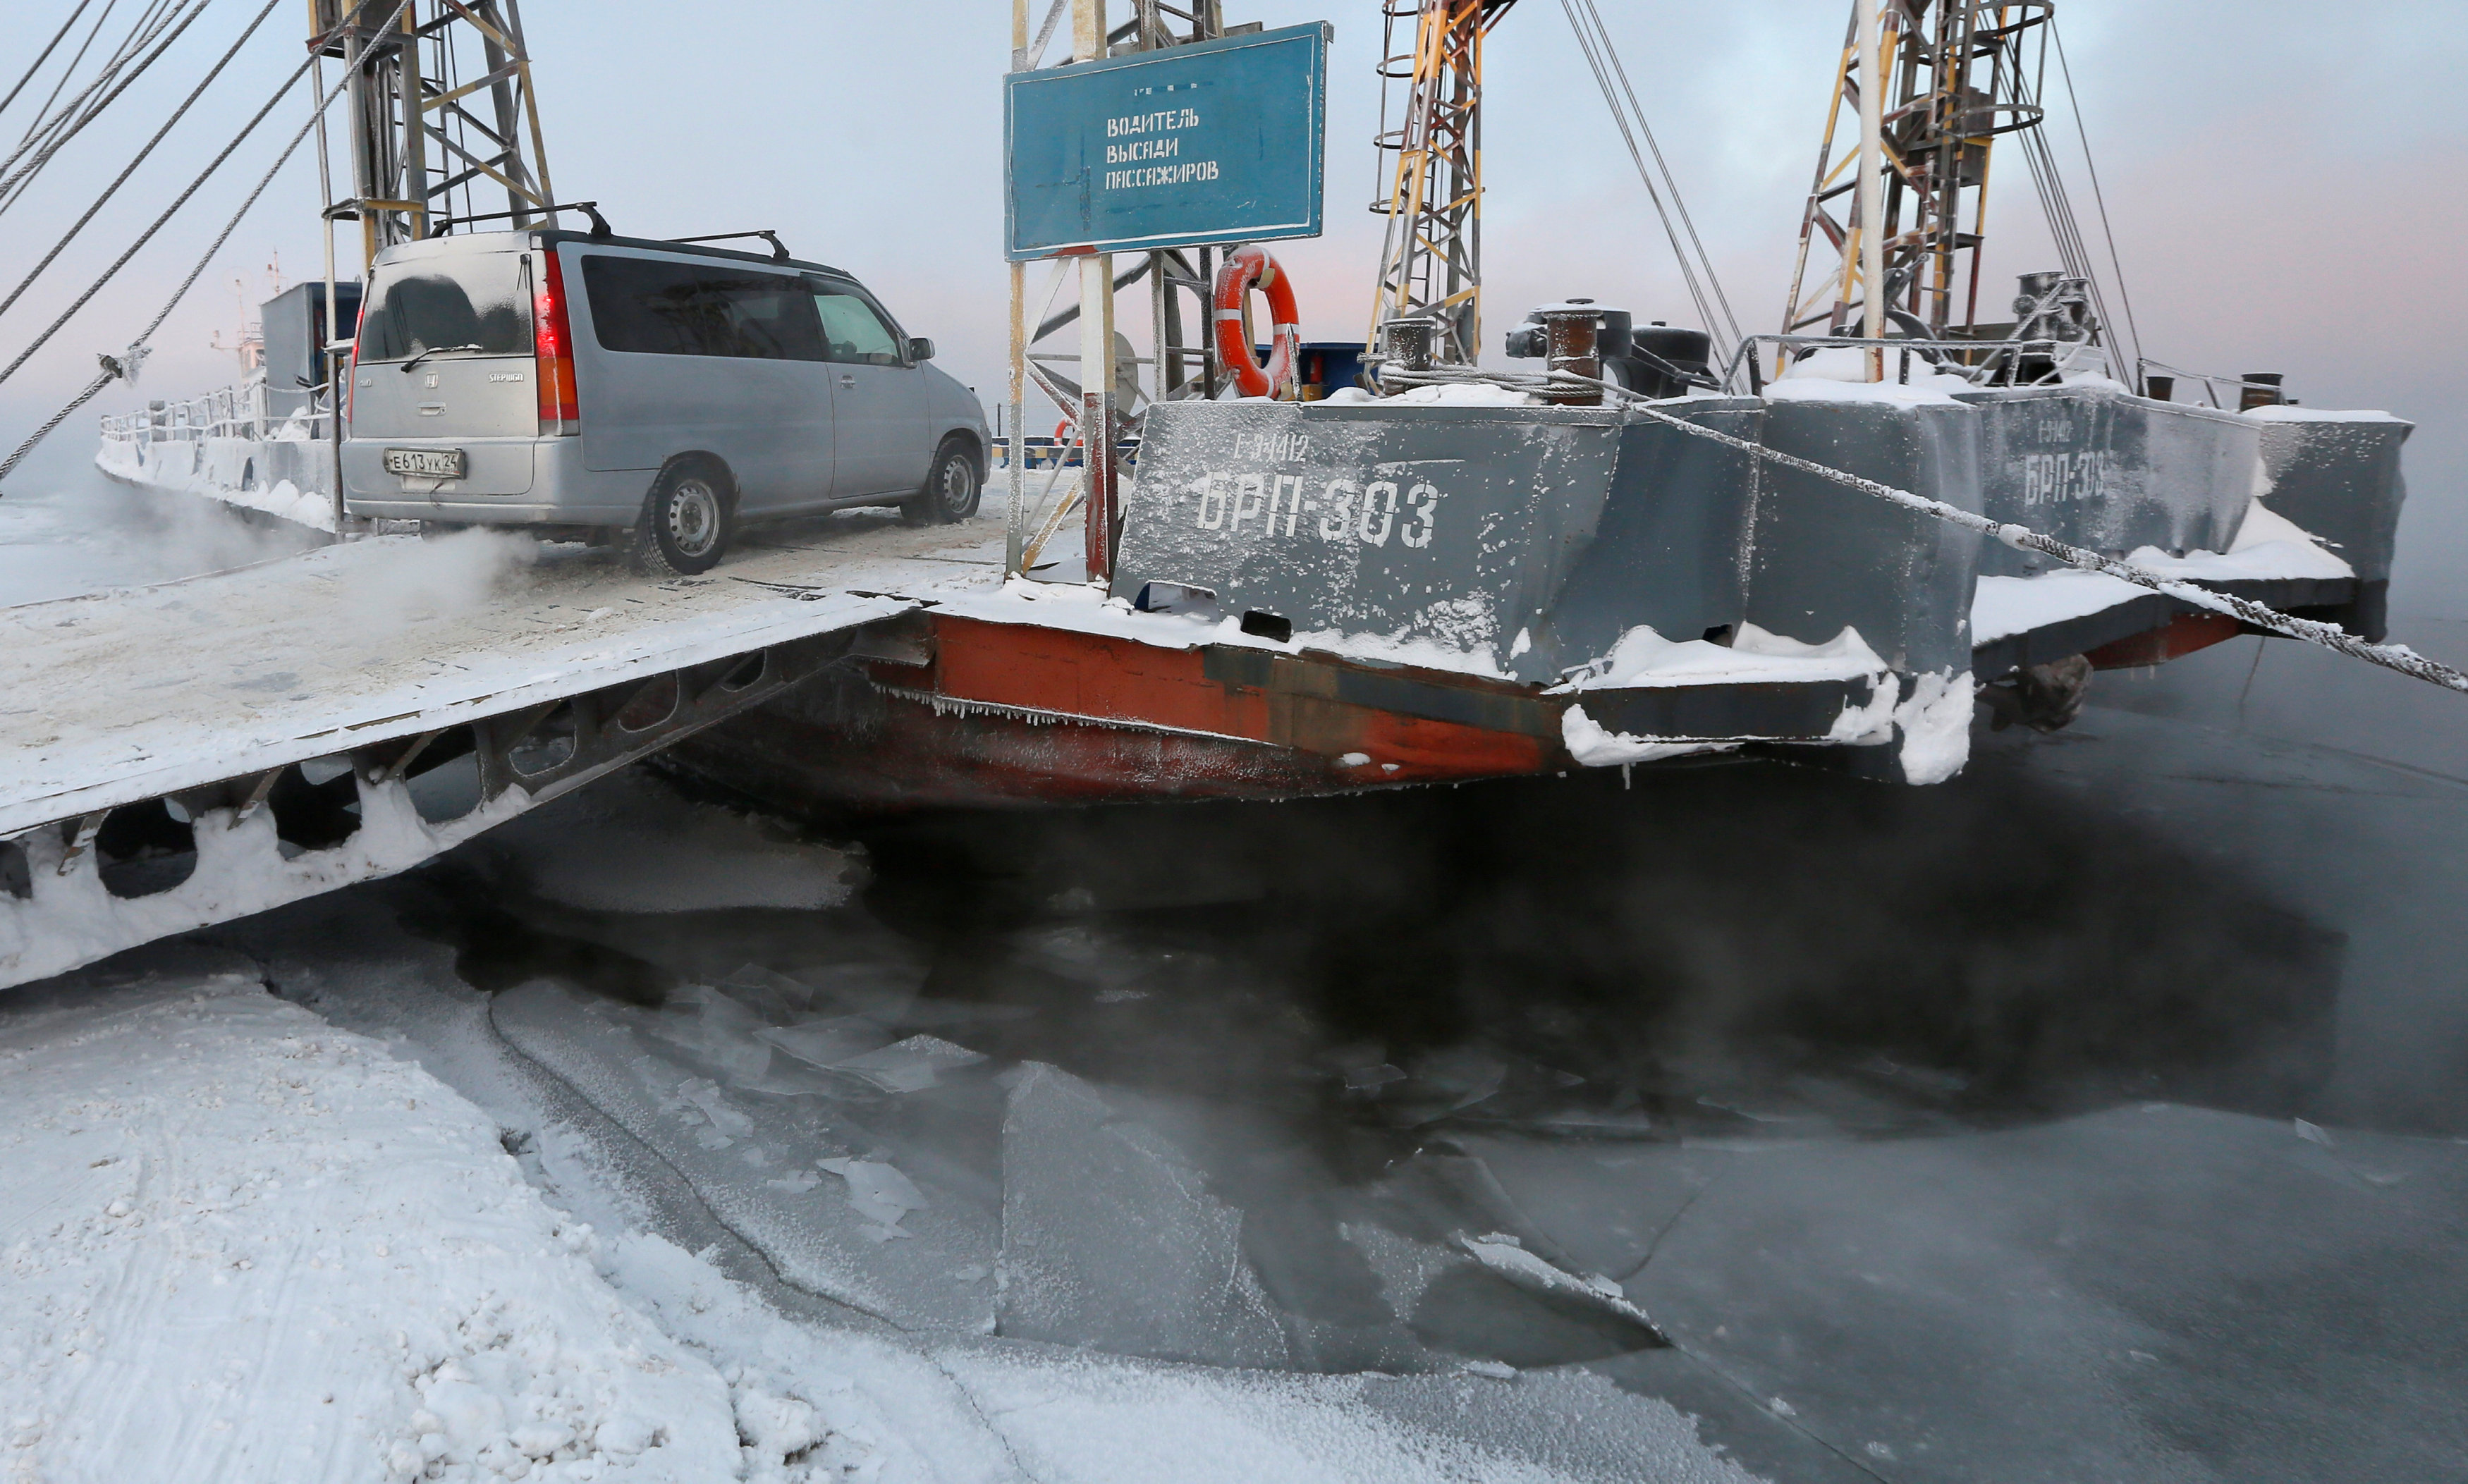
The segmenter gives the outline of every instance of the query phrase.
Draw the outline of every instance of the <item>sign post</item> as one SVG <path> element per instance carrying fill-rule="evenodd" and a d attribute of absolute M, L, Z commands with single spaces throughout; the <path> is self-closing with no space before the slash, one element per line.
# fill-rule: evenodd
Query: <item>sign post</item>
<path fill-rule="evenodd" d="M 1116 404 L 1113 254 L 1314 236 L 1321 231 L 1328 25 L 1319 22 L 1110 57 L 1106 0 L 1072 0 L 1072 64 L 1015 71 L 1006 77 L 1006 258 L 1016 266 L 1041 258 L 1080 258 L 1079 424 L 1084 471 L 1086 570 L 1092 582 L 1110 577 L 1116 476 L 1114 447 L 1122 408 Z M 1015 385 L 1026 366 L 1025 320 L 1015 310 Z M 1026 9 L 1016 4 L 1015 53 L 1020 56 Z M 1013 488 L 1021 489 L 1019 444 L 1013 447 Z"/>
<path fill-rule="evenodd" d="M 1112 531 L 1116 508 L 1116 422 L 1121 410 L 1117 405 L 1111 253 L 1100 250 L 1083 258 L 1080 264 L 1082 407 L 1078 418 L 1085 489 L 1084 544 L 1086 580 L 1093 585 L 1111 582 Z M 1108 47 L 1105 0 L 1074 0 L 1074 68 L 1104 60 Z"/>

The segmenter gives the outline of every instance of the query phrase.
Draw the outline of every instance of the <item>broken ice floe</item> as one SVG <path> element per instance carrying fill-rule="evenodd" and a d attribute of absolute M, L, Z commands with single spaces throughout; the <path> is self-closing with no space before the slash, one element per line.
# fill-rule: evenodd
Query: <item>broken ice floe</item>
<path fill-rule="evenodd" d="M 925 1209 L 929 1203 L 914 1183 L 890 1163 L 842 1157 L 818 1160 L 818 1168 L 840 1176 L 846 1184 L 848 1204 L 874 1224 L 860 1230 L 877 1242 L 911 1236 L 899 1225 L 909 1211 Z"/>
<path fill-rule="evenodd" d="M 1455 1239 L 1458 1245 L 1481 1264 L 1518 1287 L 1546 1297 L 1578 1301 L 1633 1323 L 1652 1336 L 1657 1343 L 1668 1345 L 1668 1337 L 1644 1311 L 1628 1300 L 1619 1283 L 1600 1274 L 1578 1275 L 1565 1270 L 1525 1250 L 1519 1237 L 1497 1232 L 1475 1238 L 1459 1232 Z"/>
<path fill-rule="evenodd" d="M 1047 1064 L 1030 1062 L 1016 1075 L 1003 1130 L 1003 1290 L 998 1333 L 1150 1357 L 1240 1366 L 1282 1366 L 1289 1359 L 1283 1332 L 1241 1248 L 1242 1215 L 1207 1193 L 1198 1169 L 1154 1130 L 1121 1121 L 1090 1085 Z"/>
<path fill-rule="evenodd" d="M 857 1075 L 886 1092 L 901 1093 L 916 1091 L 937 1084 L 940 1074 L 987 1060 L 984 1055 L 935 1037 L 920 1034 L 869 1053 L 832 1063 L 833 1069 Z"/>
<path fill-rule="evenodd" d="M 913 1330 L 981 1333 L 993 1322 L 993 1295 L 952 1279 L 953 1268 L 994 1259 L 998 1227 L 991 1181 L 888 1130 L 869 1128 L 861 1120 L 866 1107 L 880 1106 L 862 1081 L 812 1068 L 782 1052 L 763 1080 L 770 1084 L 791 1069 L 826 1089 L 795 1100 L 802 1113 L 782 1117 L 787 1101 L 756 1084 L 723 1084 L 699 1069 L 712 1064 L 708 1050 L 689 1058 L 666 1036 L 642 1035 L 654 1023 L 676 1030 L 662 1015 L 528 985 L 492 1000 L 491 1021 L 508 1040 L 657 1154 L 726 1227 L 753 1247 L 791 1284 Z M 903 1188 L 877 1170 L 853 1178 L 823 1161 L 880 1166 L 907 1183 Z M 712 1024 L 738 1023 L 721 1010 Z"/>

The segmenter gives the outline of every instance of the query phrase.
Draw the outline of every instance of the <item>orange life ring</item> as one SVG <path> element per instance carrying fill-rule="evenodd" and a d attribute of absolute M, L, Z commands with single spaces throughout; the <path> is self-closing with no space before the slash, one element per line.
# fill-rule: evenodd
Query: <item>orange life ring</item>
<path fill-rule="evenodd" d="M 1232 375 L 1240 391 L 1246 397 L 1288 397 L 1300 348 L 1298 310 L 1290 279 L 1263 247 L 1245 245 L 1229 253 L 1215 277 L 1213 299 L 1215 340 L 1221 361 Z M 1271 349 L 1265 368 L 1256 361 L 1243 326 L 1245 301 L 1254 284 L 1268 295 L 1272 320 Z"/>
<path fill-rule="evenodd" d="M 1066 416 L 1058 422 L 1053 434 L 1053 441 L 1057 446 L 1066 446 L 1074 441 L 1076 436 L 1076 421 Z"/>

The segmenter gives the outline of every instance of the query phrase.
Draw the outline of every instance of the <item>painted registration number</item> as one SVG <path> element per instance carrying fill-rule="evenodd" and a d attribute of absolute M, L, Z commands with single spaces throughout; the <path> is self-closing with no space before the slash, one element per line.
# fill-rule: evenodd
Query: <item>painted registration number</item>
<path fill-rule="evenodd" d="M 403 476 L 443 479 L 462 478 L 466 471 L 466 451 L 460 448 L 434 449 L 389 448 L 384 451 L 383 466 L 388 472 Z"/>

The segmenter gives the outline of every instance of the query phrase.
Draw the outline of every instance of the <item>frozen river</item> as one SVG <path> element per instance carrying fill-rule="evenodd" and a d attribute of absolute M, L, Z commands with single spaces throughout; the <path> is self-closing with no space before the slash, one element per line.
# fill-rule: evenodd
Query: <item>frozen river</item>
<path fill-rule="evenodd" d="M 544 1326 L 601 1336 L 562 1372 L 512 1337 L 473 1353 L 532 1357 L 513 1381 L 443 1339 L 367 1384 L 373 1419 L 395 1384 L 431 1412 L 419 1432 L 335 1428 L 328 1450 L 178 1456 L 291 1460 L 250 1477 L 618 1477 L 1147 1478 L 2403 1479 L 2468 1474 L 2468 716 L 2456 697 L 2288 645 L 2240 639 L 2145 676 L 2103 674 L 2069 732 L 1985 737 L 1958 782 L 1910 790 L 1756 763 L 1311 802 L 941 816 L 835 830 L 790 827 L 643 768 L 555 803 L 427 866 L 0 998 L 0 1048 L 58 1142 L 0 1147 L 0 1172 L 103 1142 L 65 1201 L 182 1222 L 142 1171 L 177 1168 L 221 1129 L 178 1070 L 226 1043 L 235 1067 L 289 1040 L 312 1119 L 229 1126 L 268 1159 L 331 1160 L 435 1077 L 458 1109 L 401 1134 L 434 1141 Z M 0 1217 L 19 1299 L 0 1299 L 0 1372 L 44 1399 L 10 1423 L 21 1456 L 126 1465 L 94 1419 L 179 1370 L 94 1300 L 99 1340 L 60 1317 L 78 1291 L 145 1297 L 32 1247 Z M 226 1405 L 340 1406 L 275 1352 L 335 1329 L 388 1280 L 412 1314 L 469 1265 L 380 1279 L 366 1204 L 330 1201 L 248 1321 L 256 1346 L 219 1371 Z M 160 542 L 96 542 L 87 493 L 0 508 L 4 601 L 176 574 Z M 2398 616 L 2394 636 L 2457 663 L 2468 628 Z M 553 1393 L 582 1411 L 517 1426 L 507 1399 Z M 239 1232 L 239 1176 L 197 1180 Z M 709 1408 L 725 1461 L 686 1452 Z"/>

